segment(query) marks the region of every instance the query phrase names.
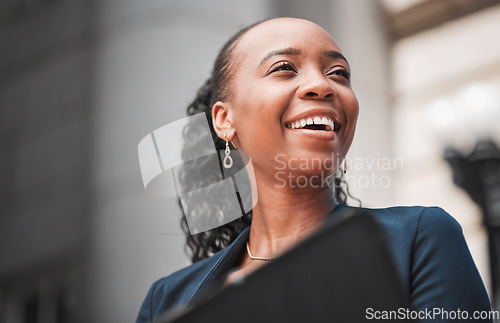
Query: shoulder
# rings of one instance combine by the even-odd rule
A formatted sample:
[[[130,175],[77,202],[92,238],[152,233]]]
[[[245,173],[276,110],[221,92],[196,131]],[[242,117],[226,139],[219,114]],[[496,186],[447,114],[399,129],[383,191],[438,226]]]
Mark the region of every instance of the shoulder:
[[[390,239],[403,240],[411,239],[409,242],[415,243],[417,238],[423,238],[427,239],[442,238],[443,235],[448,236],[453,236],[462,237],[462,229],[459,223],[453,217],[440,207],[408,206],[398,206],[394,207],[375,209],[367,209],[386,232]]]
[[[374,217],[385,233],[389,246],[394,252],[396,257],[401,256],[407,257],[414,256],[416,251],[431,250],[435,252],[452,246],[452,244],[465,245],[465,241],[463,235],[461,226],[453,217],[440,207],[408,206],[397,206],[393,207],[376,209],[367,209]]]
[[[405,245],[413,251],[418,251],[431,250],[435,251],[442,250],[457,244],[466,246],[461,226],[453,217],[440,207],[404,206],[393,207],[380,209],[366,209],[372,213],[375,219],[386,233],[390,244],[393,243],[400,251]]]
[[[459,308],[468,311],[471,316],[474,310],[489,310],[489,301],[484,286],[471,256],[460,225],[454,218],[441,208],[437,207],[417,207],[393,207],[381,209],[368,209],[385,232],[387,237],[388,245],[392,252],[399,271],[410,292],[413,307],[418,310],[434,308],[440,308],[450,311],[455,311]]]
[[[152,284],[144,300],[138,315],[137,322],[150,322],[161,313],[168,309],[173,309],[177,307],[182,307],[189,303],[197,293],[200,287],[209,275],[217,263],[220,258],[222,251],[210,257],[200,261],[179,270],[165,277],[159,279]]]
[[[190,265],[156,281],[151,287],[140,309],[136,323],[151,322],[163,312],[167,310],[171,310],[183,308],[187,305],[205,297],[212,287],[216,285],[218,279],[227,272],[238,255],[248,236],[249,228],[243,230],[237,238],[227,247],[210,257]]]
[[[414,274],[415,266],[423,256],[430,257],[444,251],[442,242],[453,241],[462,247],[464,245],[462,231],[460,226],[455,219],[442,209],[438,207],[408,206],[398,206],[386,208],[362,208],[370,213],[379,225],[384,235],[388,247],[391,252],[401,278],[403,282],[406,286],[410,287]]]
[[[435,206],[431,207],[419,206],[393,206],[395,207],[381,208],[364,208],[373,214],[378,222],[384,225],[395,225],[402,224],[416,226],[420,226],[423,220],[423,225],[432,224],[439,224],[456,228],[460,228],[458,222],[449,214],[441,208]]]

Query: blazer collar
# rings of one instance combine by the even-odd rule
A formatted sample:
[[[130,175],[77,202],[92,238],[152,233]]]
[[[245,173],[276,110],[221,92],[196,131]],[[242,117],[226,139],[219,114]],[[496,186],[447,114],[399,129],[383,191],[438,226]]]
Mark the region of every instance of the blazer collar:
[[[229,246],[212,256],[208,265],[210,266],[209,271],[202,281],[200,282],[199,286],[195,291],[189,303],[191,304],[212,296],[211,294],[215,292],[220,286],[224,277],[228,273],[235,262],[239,254],[248,240],[250,231],[250,226],[243,230],[233,242]]]

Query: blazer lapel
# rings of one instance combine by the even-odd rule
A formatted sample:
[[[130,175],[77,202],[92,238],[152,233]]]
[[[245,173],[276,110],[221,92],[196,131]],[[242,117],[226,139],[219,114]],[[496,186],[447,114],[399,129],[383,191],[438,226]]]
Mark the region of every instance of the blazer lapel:
[[[228,247],[211,257],[212,262],[208,269],[207,275],[201,280],[190,301],[189,304],[192,304],[212,296],[211,294],[220,286],[220,281],[229,271],[233,265],[241,251],[244,247],[249,235],[250,227],[247,227]]]

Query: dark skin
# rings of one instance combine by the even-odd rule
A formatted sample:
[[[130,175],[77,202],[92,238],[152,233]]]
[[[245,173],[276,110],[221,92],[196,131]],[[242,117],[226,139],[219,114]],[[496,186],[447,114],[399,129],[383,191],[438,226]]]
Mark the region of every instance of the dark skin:
[[[265,22],[248,31],[236,45],[233,57],[229,100],[216,102],[212,109],[214,127],[219,137],[234,142],[239,149],[249,154],[253,164],[258,195],[258,201],[253,210],[249,242],[253,256],[275,257],[292,247],[318,229],[335,206],[334,193],[331,187],[324,184],[321,179],[333,174],[347,154],[353,140],[359,109],[358,102],[350,83],[350,69],[339,48],[331,36],[319,26],[306,20],[291,18],[280,18]],[[227,282],[250,273],[266,262],[249,259],[245,249],[236,265],[237,270],[228,276]],[[310,119],[322,119],[323,125],[292,128]],[[331,125],[336,129],[332,130],[327,125]]]

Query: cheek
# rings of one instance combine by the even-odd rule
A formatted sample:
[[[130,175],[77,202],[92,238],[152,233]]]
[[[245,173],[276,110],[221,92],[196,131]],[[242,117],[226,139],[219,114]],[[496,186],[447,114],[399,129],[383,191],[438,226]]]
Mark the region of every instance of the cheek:
[[[347,153],[350,147],[354,137],[357,121],[359,114],[359,103],[352,89],[345,97],[344,105],[344,111],[346,118],[348,126],[347,130],[345,134],[345,142],[343,148],[344,153]]]
[[[235,123],[237,128],[244,129],[251,127],[251,129],[257,136],[259,131],[266,133],[271,133],[281,131],[281,119],[284,112],[290,104],[290,90],[286,88],[278,86],[265,86],[265,83],[254,82],[253,86],[243,86],[239,88],[239,92],[234,98],[232,105],[235,111]]]
[[[349,90],[346,94],[346,107],[347,113],[349,113],[351,118],[353,118],[356,122],[359,112],[359,103],[356,96],[352,90],[353,89],[349,89]]]
[[[277,152],[281,151],[284,128],[282,124],[282,116],[284,112],[289,105],[289,97],[278,91],[277,87],[271,88],[255,86],[253,87],[247,87],[248,91],[240,91],[232,104],[234,111],[234,122],[237,136],[242,150],[246,151],[251,157],[255,167],[262,165],[269,165],[269,162],[274,162],[274,157]]]
[[[345,94],[343,102],[344,111],[347,121],[348,124],[353,128],[353,132],[356,125],[359,113],[359,103],[353,91],[351,89]]]

